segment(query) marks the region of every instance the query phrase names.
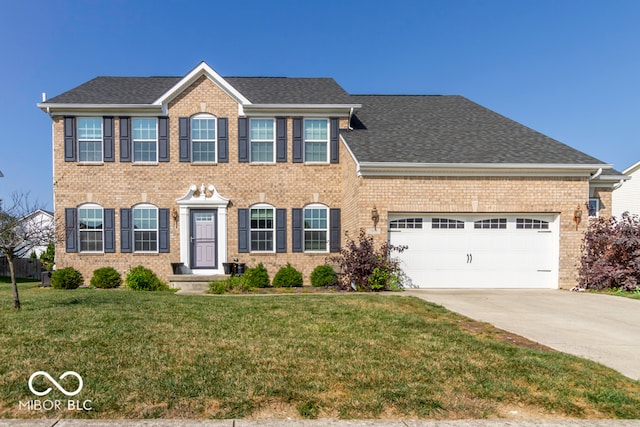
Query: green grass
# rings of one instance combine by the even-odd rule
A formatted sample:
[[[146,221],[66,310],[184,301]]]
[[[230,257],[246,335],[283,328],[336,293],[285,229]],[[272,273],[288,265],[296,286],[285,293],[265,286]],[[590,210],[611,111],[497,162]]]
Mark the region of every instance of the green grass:
[[[469,320],[413,297],[368,295],[181,296],[175,294],[92,289],[62,290],[40,289],[31,284],[21,284],[22,311],[13,311],[10,285],[0,284],[0,417],[175,418],[327,417],[342,418],[494,418],[508,414],[508,409],[582,418],[605,417],[640,418],[640,384],[596,363],[556,352],[524,348],[502,341],[498,332],[486,326],[470,333]],[[56,378],[69,369],[78,372],[85,382],[82,392],[71,399],[91,401],[91,412],[50,411],[46,413],[19,409],[19,402],[36,398],[26,385],[31,374],[42,369]],[[45,399],[68,399],[55,389]],[[49,387],[43,379],[39,389]]]

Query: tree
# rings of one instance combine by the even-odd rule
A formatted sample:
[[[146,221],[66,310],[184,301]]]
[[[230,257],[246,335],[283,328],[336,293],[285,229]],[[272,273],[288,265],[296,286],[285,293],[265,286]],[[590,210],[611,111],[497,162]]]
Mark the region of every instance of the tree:
[[[29,202],[29,193],[14,193],[12,197],[12,205],[7,209],[0,205],[0,253],[6,256],[9,266],[14,299],[14,309],[19,310],[21,306],[15,274],[14,259],[30,251],[33,247],[37,246],[46,245],[53,241],[53,232],[52,227],[48,224],[42,224],[37,219],[29,218],[29,214],[39,209],[36,205]]]

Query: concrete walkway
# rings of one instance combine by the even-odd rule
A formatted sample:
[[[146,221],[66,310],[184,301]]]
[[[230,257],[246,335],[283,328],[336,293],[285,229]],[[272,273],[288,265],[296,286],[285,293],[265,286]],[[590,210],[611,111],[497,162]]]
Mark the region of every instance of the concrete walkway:
[[[522,336],[560,351],[586,358],[606,365],[635,380],[640,380],[640,300],[605,295],[557,290],[476,290],[450,289],[412,290],[403,293],[441,305],[450,310],[476,320],[490,323],[499,328]]]

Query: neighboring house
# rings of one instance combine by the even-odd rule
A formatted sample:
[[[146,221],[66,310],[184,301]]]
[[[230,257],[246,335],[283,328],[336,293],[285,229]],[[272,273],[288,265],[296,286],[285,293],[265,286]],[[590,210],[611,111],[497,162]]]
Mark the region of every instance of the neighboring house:
[[[33,235],[37,242],[28,242],[22,245],[18,246],[15,250],[16,255],[21,258],[30,258],[34,252],[37,259],[47,248],[48,244],[44,244],[44,240],[48,240],[50,238],[53,242],[54,224],[53,220],[54,216],[53,212],[37,209],[24,217],[19,221],[23,228],[27,229],[27,235]]]
[[[623,170],[623,174],[631,177],[631,179],[623,183],[613,191],[613,216],[620,217],[624,212],[628,212],[631,214],[640,215],[640,161]]]
[[[172,273],[172,263],[182,262],[189,273],[199,275],[223,273],[222,263],[235,259],[252,267],[262,262],[273,276],[279,267],[291,263],[308,277],[312,270],[363,228],[379,242],[410,245],[401,256],[402,264],[415,287],[574,287],[581,240],[587,220],[575,222],[576,211],[583,212],[590,196],[600,200],[600,215],[611,214],[611,189],[623,176],[611,166],[459,96],[349,95],[331,78],[221,77],[204,62],[182,77],[99,77],[37,105],[53,119],[56,218],[66,223],[66,238],[56,249],[57,267],[74,266],[87,278],[99,266],[113,266],[123,274],[136,265],[145,265],[165,278]],[[371,220],[375,210],[380,220],[375,225]]]

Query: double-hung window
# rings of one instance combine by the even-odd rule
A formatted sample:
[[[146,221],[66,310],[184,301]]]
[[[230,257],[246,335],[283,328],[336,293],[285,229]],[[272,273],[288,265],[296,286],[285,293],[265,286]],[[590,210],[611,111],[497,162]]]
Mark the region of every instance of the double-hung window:
[[[103,143],[103,122],[102,118],[77,118],[78,150],[78,161],[83,162],[103,162],[103,157],[102,149]]]
[[[158,251],[158,210],[155,206],[147,205],[143,205],[133,208],[134,245],[134,252],[154,252]]]
[[[191,133],[192,155],[192,162],[207,162],[211,163],[216,162],[216,119],[210,115],[202,114],[193,117],[191,120]]]
[[[157,132],[157,118],[133,118],[133,158],[134,162],[158,162],[157,149],[158,145]]]
[[[250,119],[250,150],[251,162],[267,163],[271,163],[275,162],[274,154],[275,136],[275,119]]]
[[[81,206],[78,211],[79,248],[80,252],[103,252],[104,232],[103,209],[98,205],[89,204]]]
[[[321,252],[326,252],[328,249],[328,210],[325,206],[317,205],[310,205],[304,209],[304,251]]]
[[[326,119],[304,119],[304,161],[310,163],[328,163],[329,147],[329,121]]]
[[[274,252],[274,208],[268,205],[257,205],[250,209],[250,247],[252,252]]]

